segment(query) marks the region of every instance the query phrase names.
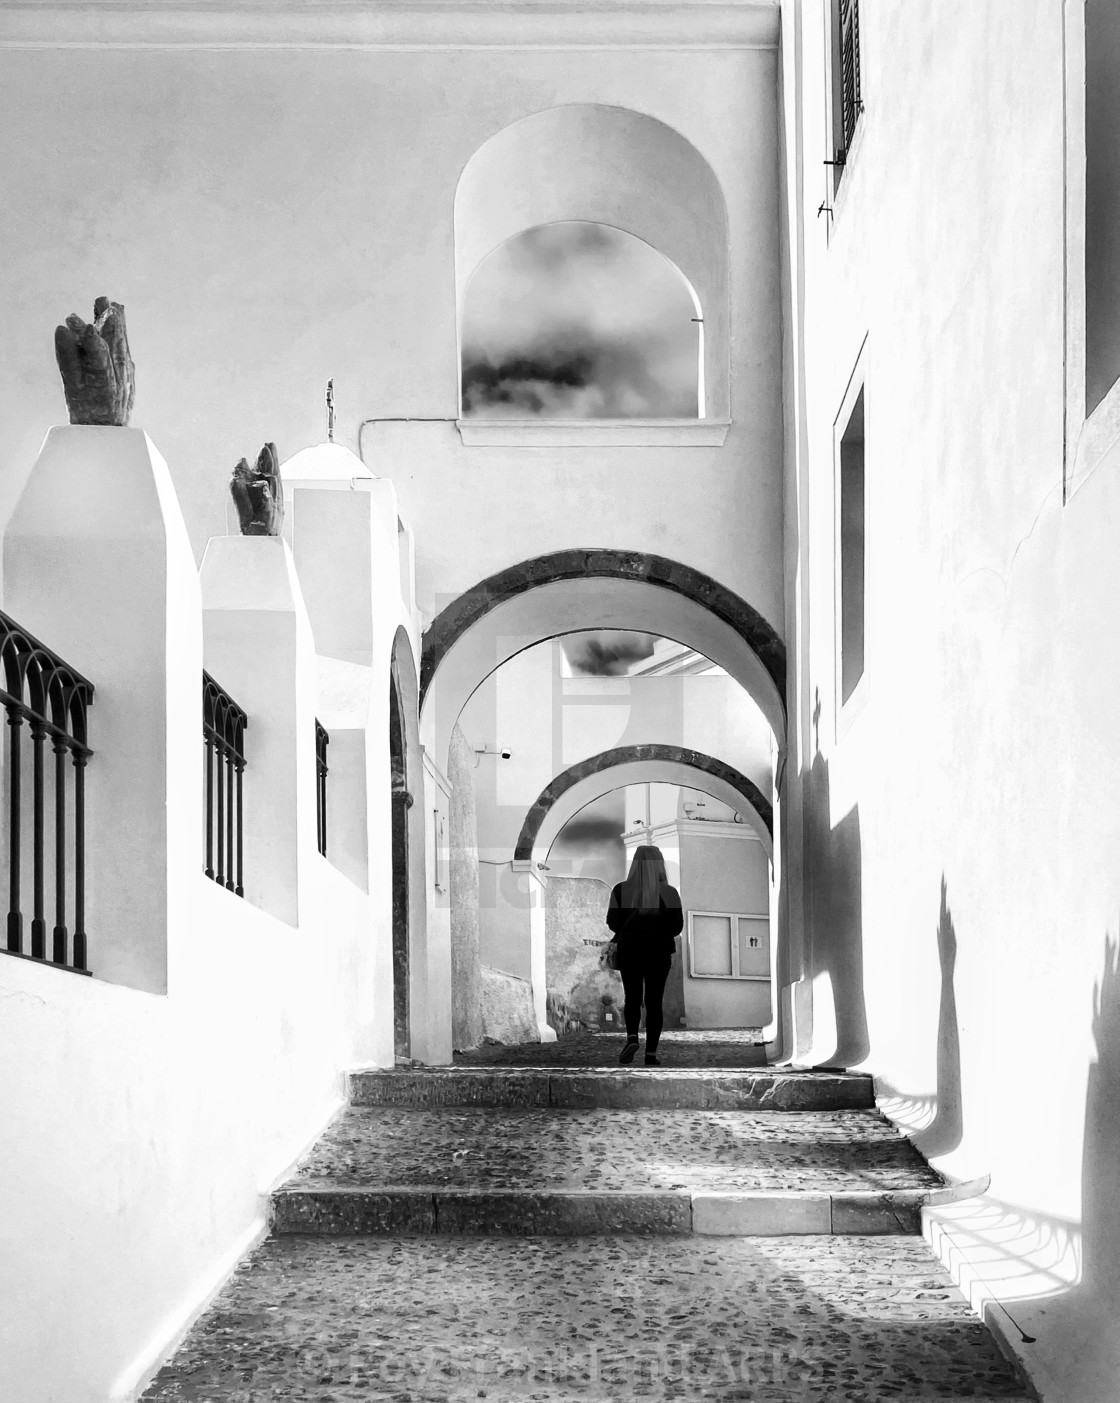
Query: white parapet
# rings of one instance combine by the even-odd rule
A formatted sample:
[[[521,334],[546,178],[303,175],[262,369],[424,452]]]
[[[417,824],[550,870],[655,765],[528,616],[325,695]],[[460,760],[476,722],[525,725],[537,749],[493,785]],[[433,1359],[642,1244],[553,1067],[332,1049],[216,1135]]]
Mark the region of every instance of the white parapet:
[[[210,539],[200,570],[206,670],[248,714],[243,821],[245,898],[293,927],[300,923],[301,876],[306,863],[316,857],[315,655],[313,639],[290,549],[281,538],[230,536]]]
[[[377,1057],[391,1064],[394,1054],[394,970],[404,970],[427,991],[425,807],[420,801],[423,785],[417,722],[418,635],[411,602],[414,591],[411,559],[401,557],[409,536],[401,530],[395,488],[387,478],[376,478],[352,452],[335,443],[324,443],[299,452],[281,466],[285,497],[285,537],[290,543],[316,646],[318,713],[331,736],[328,754],[331,807],[327,858],[370,895],[375,976],[371,999],[379,1039]],[[396,916],[403,929],[394,932],[389,686],[396,687],[400,704],[404,751],[402,784],[415,801],[407,812],[406,895]],[[450,1059],[450,1002],[435,1013],[427,997],[412,987],[409,1001],[413,1056]],[[446,1036],[428,1037],[431,1019],[447,1022]]]
[[[184,904],[186,885],[200,868],[202,783],[201,700],[202,637],[198,579],[194,559],[167,465],[141,428],[63,426],[50,429],[4,536],[3,609],[95,684],[89,727],[90,761],[86,787],[86,906],[90,964],[95,977],[154,993],[168,991],[168,921]]]

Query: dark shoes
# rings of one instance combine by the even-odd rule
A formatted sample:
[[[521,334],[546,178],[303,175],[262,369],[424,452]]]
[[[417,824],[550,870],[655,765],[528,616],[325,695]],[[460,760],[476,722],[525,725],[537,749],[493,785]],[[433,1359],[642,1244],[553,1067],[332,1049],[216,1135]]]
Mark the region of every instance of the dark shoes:
[[[639,1038],[628,1038],[626,1043],[621,1052],[619,1058],[620,1064],[629,1064],[634,1061],[639,1047]],[[661,1066],[660,1061],[655,1053],[647,1051],[644,1058],[644,1065],[649,1066]]]

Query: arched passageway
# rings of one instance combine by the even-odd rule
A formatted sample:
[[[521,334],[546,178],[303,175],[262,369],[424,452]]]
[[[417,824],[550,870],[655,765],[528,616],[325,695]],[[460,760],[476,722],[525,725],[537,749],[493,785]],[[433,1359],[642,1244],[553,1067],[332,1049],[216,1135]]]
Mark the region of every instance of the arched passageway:
[[[603,901],[602,873],[554,854],[563,833],[596,801],[620,789],[646,790],[645,819],[654,826],[635,830],[628,814],[621,835],[628,854],[636,842],[655,842],[663,851],[687,911],[680,960],[674,962],[665,996],[666,1016],[673,1027],[765,1027],[773,1018],[772,808],[755,783],[724,762],[674,745],[625,746],[593,756],[558,775],[526,813],[516,849],[518,860],[531,859],[534,879],[543,883],[545,971],[549,998],[571,1007],[583,1018],[593,1017],[602,982],[590,949],[602,913],[593,909],[596,895]],[[648,790],[664,786],[702,792],[727,807],[723,823],[681,821],[682,811],[657,816]],[[730,825],[731,810],[744,822]]]
[[[523,561],[477,583],[441,611],[424,634],[421,659],[421,730],[426,746],[441,768],[447,766],[453,730],[469,698],[503,664],[545,640],[585,630],[631,630],[677,641],[720,666],[748,695],[781,751],[785,734],[785,648],[772,625],[745,600],[698,568],[657,555],[613,549],[569,549]],[[486,909],[492,935],[483,930],[483,943],[512,963],[500,966],[531,982],[538,1026],[546,1030],[544,891],[532,864],[533,838],[528,835],[514,845],[515,828],[503,853],[492,845],[486,857],[491,903]],[[774,856],[770,802],[747,777],[713,756],[686,755],[684,748],[660,753],[639,749],[632,780],[641,784],[655,778],[707,790],[714,785],[733,807],[749,814],[770,859]],[[551,726],[542,714],[541,735],[546,747]],[[626,756],[614,756],[595,764],[627,763]]]
[[[580,809],[607,792],[631,784],[656,782],[699,788],[744,811],[766,846],[768,855],[772,855],[773,813],[771,804],[751,780],[719,759],[677,746],[652,744],[621,747],[603,752],[566,769],[551,782],[527,811],[514,853],[515,860],[539,860],[541,853],[546,854],[562,828]]]
[[[657,555],[613,549],[571,549],[525,560],[475,584],[439,613],[424,634],[421,661],[422,733],[442,767],[446,765],[451,731],[466,701],[485,678],[516,654],[550,637],[587,629],[625,629],[659,634],[693,648],[724,668],[756,701],[782,749],[785,736],[785,646],[772,625],[750,603],[695,567]]]

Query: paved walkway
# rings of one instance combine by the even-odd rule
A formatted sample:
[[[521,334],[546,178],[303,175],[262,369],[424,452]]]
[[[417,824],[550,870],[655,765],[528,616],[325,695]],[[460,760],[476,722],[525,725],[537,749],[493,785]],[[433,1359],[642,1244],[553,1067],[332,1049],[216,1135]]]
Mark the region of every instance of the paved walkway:
[[[454,1064],[463,1066],[614,1067],[618,1065],[618,1055],[625,1042],[624,1034],[572,1033],[552,1043],[531,1043],[513,1047],[489,1044],[465,1053],[454,1053]],[[663,1032],[658,1051],[663,1066],[681,1068],[744,1068],[766,1066],[765,1048],[758,1030],[676,1030]],[[644,1050],[644,1040],[637,1059],[640,1066]]]
[[[788,1114],[742,1111],[444,1109],[415,1111],[354,1107],[324,1136],[300,1170],[291,1186],[467,1186],[480,1189],[592,1189],[622,1192],[680,1189],[701,1190],[862,1189],[887,1191],[939,1186],[941,1182],[903,1136],[875,1111]]]
[[[327,1239],[306,1237],[272,1240],[256,1253],[146,1395],[146,1403],[263,1403],[267,1400],[388,1400],[417,1403],[662,1399],[781,1403],[914,1403],[926,1400],[1025,1400],[987,1333],[918,1238],[589,1238]]]
[[[774,1084],[749,1039],[674,1034],[669,1044],[685,1071],[653,1073],[617,1067],[618,1037],[581,1036],[546,1049],[486,1050],[455,1070],[364,1073],[352,1079],[355,1102],[273,1197],[274,1235],[248,1260],[143,1397],[146,1403],[340,1403],[354,1399],[415,1403],[613,1403],[617,1400],[713,1400],[719,1403],[922,1403],[926,1400],[1027,1400],[1027,1395],[917,1232],[920,1202],[941,1183],[904,1138],[867,1103],[868,1079],[806,1072],[791,1079],[796,1097],[765,1102],[788,1109],[710,1109],[714,1087],[735,1106],[754,1105],[752,1087]]]

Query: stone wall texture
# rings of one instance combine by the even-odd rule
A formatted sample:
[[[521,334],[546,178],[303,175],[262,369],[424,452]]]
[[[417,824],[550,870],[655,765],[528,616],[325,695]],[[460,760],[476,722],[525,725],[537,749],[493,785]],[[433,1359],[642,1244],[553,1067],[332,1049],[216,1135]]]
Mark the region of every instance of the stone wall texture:
[[[474,756],[469,743],[457,725],[452,732],[448,775],[452,788],[450,800],[450,859],[449,864],[451,924],[452,986],[452,1040],[454,1049],[474,1048],[484,1036],[481,997],[481,968],[479,950],[479,881],[476,808],[473,776]]]
[[[616,1012],[621,1007],[624,997],[618,973],[599,969],[600,946],[585,942],[605,940],[610,936],[604,920],[610,889],[605,882],[591,878],[550,876],[546,890],[546,980],[548,992],[563,999],[588,1026],[599,1027],[603,995],[611,995]]]
[[[534,1011],[532,984],[512,975],[483,966],[481,970],[479,1011],[482,1037],[489,1041],[510,1045],[540,1041],[540,1035]]]

